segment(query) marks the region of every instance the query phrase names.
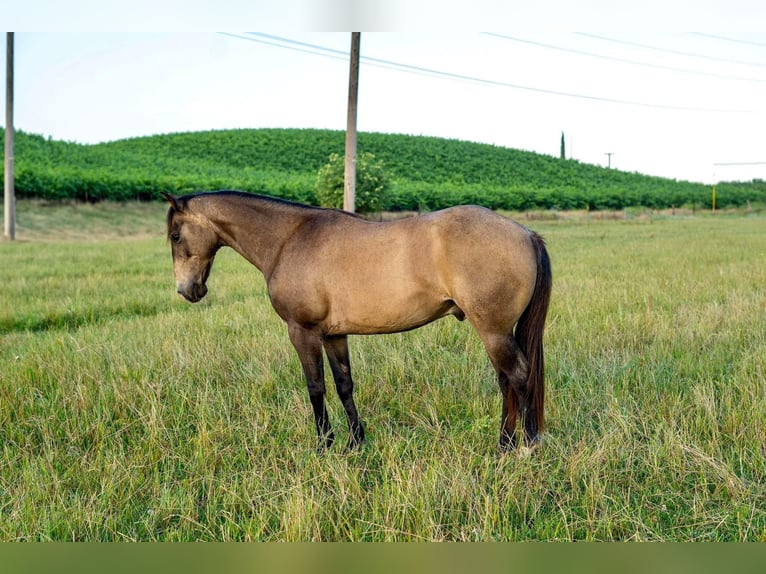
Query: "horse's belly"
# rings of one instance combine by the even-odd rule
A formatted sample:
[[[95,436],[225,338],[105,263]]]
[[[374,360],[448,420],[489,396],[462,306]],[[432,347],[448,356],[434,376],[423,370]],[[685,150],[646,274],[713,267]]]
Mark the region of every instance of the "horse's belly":
[[[424,296],[412,296],[405,298],[390,297],[386,299],[369,298],[365,305],[358,301],[350,301],[345,304],[338,302],[332,308],[327,320],[325,331],[329,334],[374,334],[402,332],[419,327],[444,316],[452,314],[462,320],[462,312],[452,301]]]

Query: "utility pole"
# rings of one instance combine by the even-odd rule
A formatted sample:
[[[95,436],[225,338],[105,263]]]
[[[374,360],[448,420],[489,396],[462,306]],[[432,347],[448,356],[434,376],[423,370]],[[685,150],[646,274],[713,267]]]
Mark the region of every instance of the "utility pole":
[[[608,168],[611,168],[611,157],[616,153],[614,152],[605,152],[605,156],[606,154],[608,157]]]
[[[8,32],[6,48],[6,101],[4,163],[4,234],[7,239],[15,240],[15,201],[14,178],[14,139],[13,116],[13,83],[14,75],[13,64],[14,56],[13,52],[14,38],[14,32]]]
[[[345,145],[344,195],[344,211],[355,212],[356,171],[357,149],[357,110],[360,42],[361,32],[352,32],[350,59],[349,88],[346,138]]]

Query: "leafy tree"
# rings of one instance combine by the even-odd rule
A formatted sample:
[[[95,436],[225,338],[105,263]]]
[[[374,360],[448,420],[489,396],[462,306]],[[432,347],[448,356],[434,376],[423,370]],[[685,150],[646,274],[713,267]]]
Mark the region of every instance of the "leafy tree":
[[[389,207],[390,189],[389,179],[383,167],[382,161],[376,159],[372,153],[364,152],[357,156],[356,175],[355,210],[360,213],[368,213],[379,212]],[[343,208],[345,159],[336,153],[330,155],[329,162],[318,170],[316,186],[316,194],[319,204],[324,207]]]

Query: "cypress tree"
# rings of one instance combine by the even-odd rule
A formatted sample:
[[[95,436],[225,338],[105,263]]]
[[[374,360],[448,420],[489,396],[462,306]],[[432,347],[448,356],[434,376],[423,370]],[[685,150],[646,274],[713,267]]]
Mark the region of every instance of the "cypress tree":
[[[561,134],[560,147],[560,158],[562,159],[566,159],[565,150],[565,136],[563,130]]]

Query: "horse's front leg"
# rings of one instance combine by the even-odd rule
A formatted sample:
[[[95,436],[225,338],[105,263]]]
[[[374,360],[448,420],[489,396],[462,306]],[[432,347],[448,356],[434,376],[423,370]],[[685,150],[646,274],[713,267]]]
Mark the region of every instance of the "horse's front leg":
[[[364,429],[359,420],[353,397],[353,382],[350,367],[347,337],[345,336],[327,337],[323,338],[323,344],[328,357],[335,383],[337,392],[346,413],[350,432],[349,449],[361,446],[365,439]]]
[[[329,420],[325,403],[325,389],[322,350],[322,342],[320,336],[294,323],[290,323],[287,328],[291,341],[297,352],[302,366],[307,383],[309,396],[314,415],[319,442],[319,449],[330,448],[334,441],[334,435]]]

